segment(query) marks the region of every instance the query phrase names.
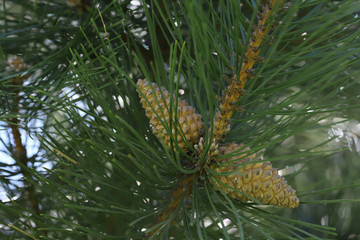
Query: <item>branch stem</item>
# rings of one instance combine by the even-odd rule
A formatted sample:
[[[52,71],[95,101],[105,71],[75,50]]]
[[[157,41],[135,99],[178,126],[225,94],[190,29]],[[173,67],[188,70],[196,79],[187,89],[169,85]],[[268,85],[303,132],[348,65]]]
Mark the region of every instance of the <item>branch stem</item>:
[[[174,213],[181,203],[182,201],[180,200],[185,200],[189,198],[191,193],[192,188],[193,180],[195,176],[193,173],[182,180],[177,188],[173,191],[172,192],[170,196],[171,203],[163,210],[161,214],[157,219],[157,223],[164,222],[165,222],[167,218],[172,214],[170,213]],[[155,234],[160,234],[159,229],[163,226],[161,226],[149,233],[149,237],[151,237]],[[174,217],[169,224],[170,224],[174,221],[175,217]]]
[[[25,193],[30,209],[34,212],[36,216],[40,216],[40,211],[39,202],[36,193],[35,187],[27,182],[25,178],[32,178],[31,174],[28,170],[28,165],[29,159],[27,156],[27,151],[26,147],[22,144],[21,134],[19,126],[21,121],[16,117],[11,117],[9,121],[8,125],[11,130],[11,132],[15,145],[12,151],[12,156],[16,162],[24,179]],[[19,115],[20,103],[20,91],[23,85],[24,79],[28,78],[28,74],[23,76],[17,76],[12,79],[12,85],[15,86],[10,89],[14,92],[14,99],[13,104],[12,111],[15,116]],[[16,58],[9,64],[13,69],[18,72],[24,69],[25,65],[21,58]],[[37,227],[41,227],[39,223],[37,223]],[[46,235],[46,232],[43,233]]]
[[[251,72],[259,57],[260,50],[259,47],[262,42],[267,31],[270,25],[267,22],[277,1],[275,0],[271,0],[269,5],[265,5],[262,12],[259,17],[259,21],[257,25],[254,29],[251,37],[247,46],[244,56],[244,60],[242,61],[239,76],[236,73],[232,76],[230,84],[224,92],[221,100],[219,109],[216,114],[214,120],[214,124],[213,141],[214,145],[218,144],[227,131],[229,127],[230,121],[234,111],[236,111],[238,107],[235,105],[239,98],[239,97],[243,95],[243,90],[246,83],[252,76]],[[282,1],[278,1],[281,3]]]

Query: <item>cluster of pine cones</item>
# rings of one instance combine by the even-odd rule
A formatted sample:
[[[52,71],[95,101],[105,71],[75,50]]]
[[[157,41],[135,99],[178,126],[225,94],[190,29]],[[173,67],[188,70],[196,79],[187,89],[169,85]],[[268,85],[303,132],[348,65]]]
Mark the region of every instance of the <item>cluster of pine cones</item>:
[[[246,201],[256,199],[265,204],[294,208],[299,205],[299,200],[291,186],[287,184],[284,178],[279,175],[277,170],[273,168],[269,161],[264,161],[254,155],[247,154],[250,148],[244,148],[243,144],[230,143],[222,145],[216,149],[218,158],[210,162],[209,167],[212,171],[220,174],[213,174],[214,179],[210,181],[215,190],[221,190],[226,193],[229,197]],[[192,149],[194,145],[198,143],[203,135],[204,131],[204,125],[201,115],[196,112],[195,108],[191,106],[184,100],[178,99],[173,95],[171,96],[167,90],[163,88],[159,88],[155,83],[150,83],[146,80],[138,80],[137,84],[140,101],[151,124],[153,133],[169,148],[174,147],[174,149],[186,152]]]

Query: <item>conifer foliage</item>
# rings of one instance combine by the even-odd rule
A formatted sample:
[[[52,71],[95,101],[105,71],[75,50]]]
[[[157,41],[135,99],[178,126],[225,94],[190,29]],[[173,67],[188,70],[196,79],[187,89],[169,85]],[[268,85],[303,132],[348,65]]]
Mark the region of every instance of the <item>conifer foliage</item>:
[[[47,239],[306,239],[354,239],[360,236],[357,224],[360,210],[358,203],[360,186],[358,172],[359,137],[358,126],[359,97],[360,8],[357,0],[338,1],[318,0],[311,1],[293,0],[218,1],[200,0],[179,1],[61,0],[5,0],[1,2],[0,29],[0,239]]]

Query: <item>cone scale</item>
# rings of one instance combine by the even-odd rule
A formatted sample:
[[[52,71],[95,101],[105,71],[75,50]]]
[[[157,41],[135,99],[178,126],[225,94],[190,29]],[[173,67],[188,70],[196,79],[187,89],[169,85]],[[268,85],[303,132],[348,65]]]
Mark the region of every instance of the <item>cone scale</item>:
[[[258,200],[264,204],[282,206],[280,207],[294,208],[299,205],[299,200],[294,189],[289,185],[287,183],[283,177],[279,175],[277,170],[273,168],[269,161],[252,163],[250,161],[257,161],[262,159],[256,159],[255,155],[245,157],[244,151],[248,151],[250,148],[245,148],[240,151],[240,153],[235,156],[218,160],[217,163],[211,164],[209,168],[218,173],[222,173],[232,172],[228,175],[223,175],[213,174],[217,181],[211,181],[214,189],[216,190],[220,189],[226,193],[229,197],[245,201],[251,200],[246,196],[250,196]],[[232,152],[239,151],[244,145],[242,144],[232,143],[219,147],[219,156],[234,153]]]

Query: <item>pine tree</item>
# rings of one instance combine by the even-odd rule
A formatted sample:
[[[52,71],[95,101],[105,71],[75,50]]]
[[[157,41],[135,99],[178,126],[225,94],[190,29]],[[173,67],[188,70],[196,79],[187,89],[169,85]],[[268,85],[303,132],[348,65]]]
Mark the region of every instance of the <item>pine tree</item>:
[[[359,217],[359,138],[360,134],[359,111],[359,2],[355,0],[339,1],[318,0],[310,1],[259,0],[255,1],[156,1],[78,0],[30,1],[4,0],[1,5],[0,120],[1,157],[0,162],[0,239],[324,239],[332,238],[355,239],[360,237],[357,224]]]

